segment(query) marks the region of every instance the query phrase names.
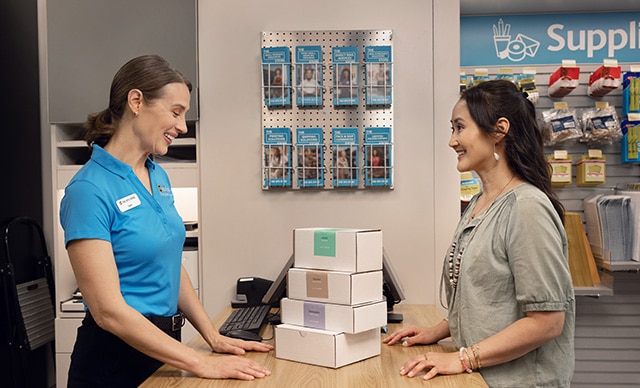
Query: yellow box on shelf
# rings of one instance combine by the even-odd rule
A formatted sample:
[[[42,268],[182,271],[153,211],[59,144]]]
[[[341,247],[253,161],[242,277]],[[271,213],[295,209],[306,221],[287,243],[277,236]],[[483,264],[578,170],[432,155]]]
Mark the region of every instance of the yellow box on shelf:
[[[597,186],[606,183],[606,157],[603,155],[601,150],[594,149],[590,149],[586,155],[582,155],[578,160],[577,166],[576,181],[576,186]]]
[[[551,182],[553,187],[563,187],[572,183],[572,159],[566,150],[556,150],[553,155],[548,156],[547,159],[552,171]]]

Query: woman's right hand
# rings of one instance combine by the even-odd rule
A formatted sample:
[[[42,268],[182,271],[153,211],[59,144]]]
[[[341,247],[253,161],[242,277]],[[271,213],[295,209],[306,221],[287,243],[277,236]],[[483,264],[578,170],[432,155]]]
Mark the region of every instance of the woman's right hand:
[[[270,370],[255,361],[245,357],[237,356],[221,356],[213,354],[209,354],[205,356],[205,363],[203,373],[199,374],[199,377],[211,379],[225,379],[229,378],[243,380],[253,380],[257,378],[263,378],[271,374]]]
[[[435,331],[430,327],[409,326],[391,333],[382,341],[388,345],[393,345],[401,341],[402,346],[411,346],[417,344],[429,344],[437,342],[440,338],[436,338]]]

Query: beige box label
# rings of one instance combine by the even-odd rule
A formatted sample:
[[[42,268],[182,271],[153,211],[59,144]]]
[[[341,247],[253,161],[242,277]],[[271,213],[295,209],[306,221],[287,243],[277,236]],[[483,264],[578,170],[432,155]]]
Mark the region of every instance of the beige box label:
[[[328,292],[328,274],[326,273],[315,271],[309,271],[306,275],[306,281],[307,297],[316,298],[321,298],[326,299],[329,297]]]

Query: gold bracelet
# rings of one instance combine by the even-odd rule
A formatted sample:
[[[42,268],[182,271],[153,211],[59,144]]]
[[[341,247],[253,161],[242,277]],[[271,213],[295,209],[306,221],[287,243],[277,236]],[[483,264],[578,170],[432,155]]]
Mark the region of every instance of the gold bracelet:
[[[476,343],[471,346],[472,351],[477,365],[477,369],[480,369],[481,367],[480,357],[479,348],[479,344]]]
[[[465,347],[464,350],[464,352],[466,356],[469,361],[469,368],[472,370],[476,369],[473,364],[473,359],[468,351],[468,347]]]
[[[472,369],[466,365],[464,361],[463,352],[465,350],[462,346],[459,351],[459,359],[464,371],[465,371],[468,373],[472,373]]]

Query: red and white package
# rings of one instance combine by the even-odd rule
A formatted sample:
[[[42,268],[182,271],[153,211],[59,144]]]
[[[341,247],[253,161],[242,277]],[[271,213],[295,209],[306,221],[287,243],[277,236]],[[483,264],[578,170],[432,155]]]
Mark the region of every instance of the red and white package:
[[[617,65],[617,61],[614,63],[605,61],[605,64],[601,66],[592,73],[589,78],[587,94],[591,97],[602,97],[614,90],[618,89],[621,83],[621,67]]]
[[[552,98],[562,98],[574,90],[579,84],[580,68],[575,66],[575,60],[572,65],[563,61],[563,65],[550,75],[548,94]]]

